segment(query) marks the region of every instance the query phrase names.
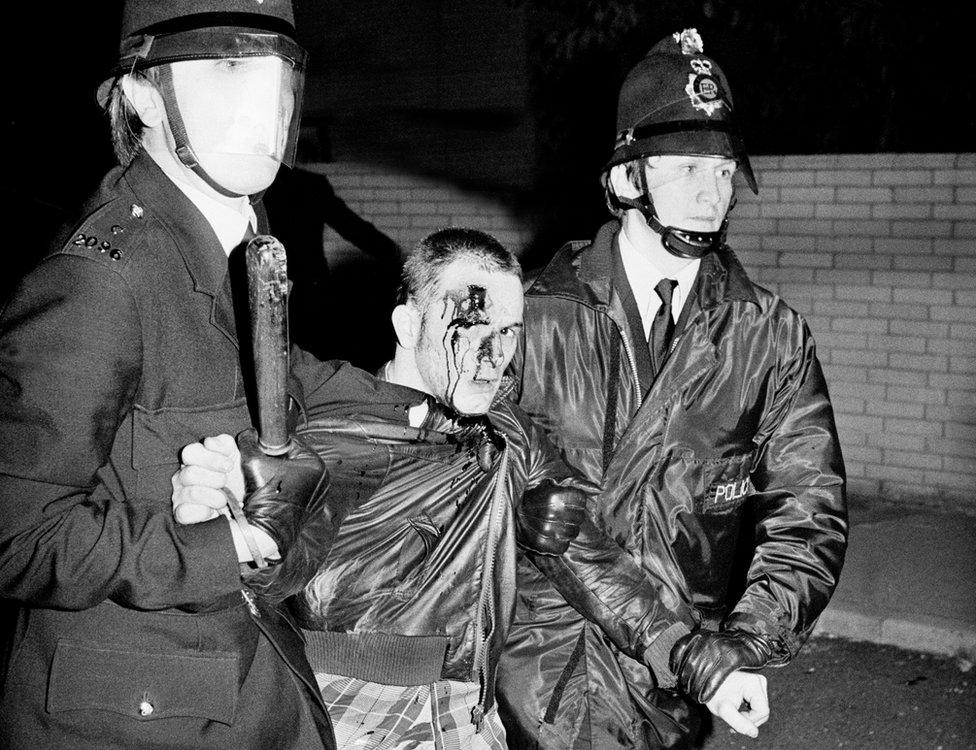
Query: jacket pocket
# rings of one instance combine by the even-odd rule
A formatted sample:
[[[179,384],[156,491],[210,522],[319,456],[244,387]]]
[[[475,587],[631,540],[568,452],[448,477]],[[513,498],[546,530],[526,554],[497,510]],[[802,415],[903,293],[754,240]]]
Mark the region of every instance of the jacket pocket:
[[[677,484],[668,484],[688,493],[677,508],[670,530],[672,536],[669,543],[680,566],[687,590],[696,607],[707,617],[721,617],[727,608],[727,595],[731,579],[739,576],[736,554],[745,502],[753,491],[750,477],[755,451],[720,457],[696,457],[689,452],[673,464],[674,469],[684,473]]]
[[[241,399],[231,403],[199,408],[185,408],[169,407],[152,411],[136,407],[132,417],[132,467],[136,472],[138,497],[150,497],[168,496],[171,490],[170,477],[179,467],[179,452],[186,445],[217,434],[226,433],[233,436],[250,425],[250,420],[245,399]]]
[[[103,710],[145,721],[176,717],[197,717],[230,725],[233,721],[238,695],[238,657],[234,653],[214,651],[177,651],[166,653],[153,653],[98,648],[73,641],[59,640],[52,663],[46,707],[48,712]]]
[[[200,440],[205,437],[227,432],[233,436],[250,425],[249,413],[244,398],[230,403],[198,408],[185,408],[169,407],[152,411],[136,407],[133,416],[132,457],[133,467],[137,469],[159,464],[178,461],[178,451],[186,444]]]
[[[689,486],[691,490],[692,511],[697,515],[706,515],[727,514],[739,508],[754,489],[750,478],[755,452],[756,451],[719,458],[702,458],[686,457],[685,461],[689,474]]]

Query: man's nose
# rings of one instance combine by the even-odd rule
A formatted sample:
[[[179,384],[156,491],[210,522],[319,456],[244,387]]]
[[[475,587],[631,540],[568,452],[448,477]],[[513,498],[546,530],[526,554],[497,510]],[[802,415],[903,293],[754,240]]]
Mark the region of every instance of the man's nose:
[[[497,334],[492,334],[485,342],[485,352],[484,357],[490,361],[493,366],[497,367],[501,365],[504,360],[505,356],[502,344],[501,337]]]
[[[496,334],[491,337],[491,360],[495,363],[495,367],[499,367],[505,360],[505,348],[502,344],[502,337]]]
[[[722,178],[710,169],[703,169],[698,174],[698,201],[708,203],[718,203],[722,198]]]
[[[697,199],[701,202],[714,203],[719,200],[720,193],[719,178],[715,175],[707,172],[703,172],[699,174],[698,183],[698,188]]]

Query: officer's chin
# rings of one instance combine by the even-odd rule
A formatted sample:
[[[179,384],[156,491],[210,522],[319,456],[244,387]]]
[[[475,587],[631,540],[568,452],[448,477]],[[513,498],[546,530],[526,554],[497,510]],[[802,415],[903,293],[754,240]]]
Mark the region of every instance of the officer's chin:
[[[254,195],[267,189],[273,182],[281,165],[278,160],[268,155],[207,153],[200,155],[200,163],[214,181],[225,189],[240,195]]]
[[[717,218],[693,217],[683,223],[687,226],[681,227],[689,231],[694,232],[710,233],[718,231],[721,227],[722,221],[722,217]]]

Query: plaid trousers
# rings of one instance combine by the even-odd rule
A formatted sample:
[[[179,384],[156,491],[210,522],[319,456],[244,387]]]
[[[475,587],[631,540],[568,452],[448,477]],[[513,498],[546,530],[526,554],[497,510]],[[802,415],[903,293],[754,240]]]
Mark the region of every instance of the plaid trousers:
[[[391,686],[338,675],[315,673],[317,683],[332,720],[339,750],[506,750],[505,732],[495,707],[487,712],[479,733],[472,721],[471,712],[479,700],[479,684],[442,680],[428,685],[412,686]]]

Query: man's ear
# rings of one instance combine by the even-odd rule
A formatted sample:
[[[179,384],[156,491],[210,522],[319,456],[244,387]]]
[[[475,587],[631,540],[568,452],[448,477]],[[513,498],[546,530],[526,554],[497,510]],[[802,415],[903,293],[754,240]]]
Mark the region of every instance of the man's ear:
[[[153,83],[141,75],[127,74],[122,77],[121,83],[124,95],[145,126],[151,128],[159,125],[165,117],[165,111],[161,95]]]
[[[639,197],[640,191],[630,176],[627,164],[617,164],[612,167],[609,174],[609,180],[610,186],[615,194],[621,198],[633,199]]]
[[[421,314],[414,304],[408,303],[397,305],[392,312],[391,319],[400,346],[406,349],[414,349],[418,342],[420,333]]]

